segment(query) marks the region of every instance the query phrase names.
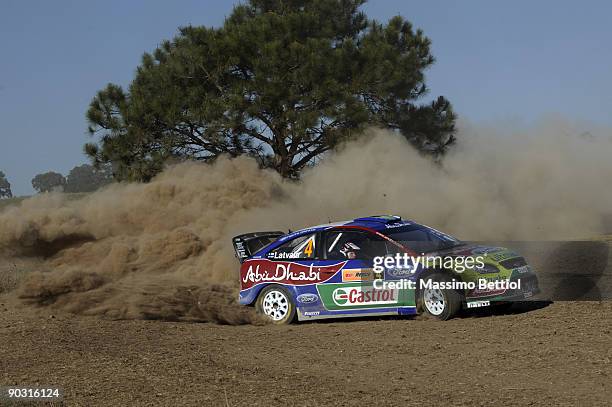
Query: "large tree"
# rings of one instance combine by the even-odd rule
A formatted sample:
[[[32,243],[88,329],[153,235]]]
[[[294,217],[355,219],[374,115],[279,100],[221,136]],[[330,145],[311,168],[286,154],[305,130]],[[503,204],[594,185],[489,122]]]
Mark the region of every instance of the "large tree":
[[[248,154],[257,157],[263,166],[272,167],[285,177],[297,177],[302,168],[312,163],[322,154],[368,125],[373,125],[398,130],[420,150],[439,155],[453,142],[455,116],[448,101],[441,96],[427,104],[416,104],[427,92],[423,72],[434,62],[428,38],[402,17],[396,15],[386,25],[367,18],[359,9],[365,0],[251,0],[236,7],[220,28],[184,27],[172,41],[165,41],[151,54],[145,54],[128,91],[111,83],[94,97],[87,113],[91,133],[100,135],[99,142],[85,145],[85,151],[96,163],[113,162],[119,178],[147,179],[156,173],[168,157],[209,160],[221,154],[237,155]]]
[[[66,181],[65,177],[62,174],[51,171],[45,173],[39,174],[34,177],[31,182],[33,187],[38,193],[49,192],[63,192]]]
[[[0,173],[0,199],[7,198],[12,198],[12,196],[11,185],[6,177],[6,176],[1,170]]]

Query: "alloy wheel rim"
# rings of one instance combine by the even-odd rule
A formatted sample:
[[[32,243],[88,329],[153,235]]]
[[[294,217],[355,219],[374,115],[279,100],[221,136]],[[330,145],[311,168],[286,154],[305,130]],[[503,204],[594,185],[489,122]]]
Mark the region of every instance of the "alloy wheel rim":
[[[288,299],[286,295],[280,291],[272,290],[265,294],[262,304],[263,313],[270,318],[275,321],[279,321],[286,317],[289,311],[289,303]]]
[[[440,289],[426,289],[424,292],[424,301],[427,311],[431,314],[435,316],[442,314],[445,308],[445,299],[443,294]]]

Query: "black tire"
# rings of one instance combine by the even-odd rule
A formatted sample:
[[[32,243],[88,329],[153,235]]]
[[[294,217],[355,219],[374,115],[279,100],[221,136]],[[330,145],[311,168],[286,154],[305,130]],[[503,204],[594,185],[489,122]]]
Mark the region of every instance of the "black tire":
[[[296,313],[296,307],[288,290],[279,285],[269,285],[260,292],[255,304],[256,311],[268,319],[275,324],[290,324],[295,319]]]
[[[462,296],[457,290],[451,289],[431,290],[419,287],[417,299],[418,309],[421,314],[432,319],[443,320],[447,320],[453,318],[461,308],[462,302]],[[424,277],[423,281],[442,282],[446,283],[458,280],[445,272],[434,272]]]

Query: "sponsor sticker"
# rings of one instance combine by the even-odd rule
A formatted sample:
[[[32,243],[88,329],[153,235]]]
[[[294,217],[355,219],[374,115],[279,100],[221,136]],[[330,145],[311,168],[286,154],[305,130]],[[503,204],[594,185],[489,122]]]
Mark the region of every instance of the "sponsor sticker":
[[[526,266],[522,266],[515,269],[516,272],[521,274],[523,273],[527,273],[529,270],[530,269],[528,265],[524,265]]]
[[[288,253],[280,252],[272,252],[267,255],[268,258],[273,259],[299,259],[302,253],[298,252],[292,252]]]
[[[312,293],[305,293],[297,296],[297,302],[301,303],[302,304],[309,304],[317,302],[319,298],[316,294]]]
[[[401,227],[410,225],[413,223],[406,221],[399,221],[395,223],[385,224],[385,228],[388,229],[398,228]]]
[[[238,252],[238,257],[241,259],[247,257],[247,254],[242,241],[239,240],[235,242],[236,251]]]
[[[344,307],[349,307],[363,305],[370,305],[393,304],[398,302],[398,289],[375,289],[372,287],[341,287],[335,289],[332,294],[332,300],[337,306]]]
[[[490,254],[497,253],[506,249],[498,247],[484,247],[480,246],[475,248],[471,249],[471,253],[474,254]]]
[[[412,267],[403,267],[399,268],[390,268],[385,270],[386,275],[392,278],[407,278],[413,276],[414,272],[414,268]]]
[[[247,260],[243,265],[241,269],[241,289],[248,289],[260,283],[273,283],[295,285],[306,285],[324,282],[328,280],[346,264],[346,261],[336,264],[325,266],[316,266],[312,263],[308,265],[298,263],[263,260]]]
[[[506,252],[493,253],[493,254],[489,253],[487,256],[488,258],[493,260],[494,261],[499,262],[508,259],[516,257],[520,257],[515,253],[510,251],[506,251]]]
[[[467,308],[475,308],[488,306],[490,305],[490,301],[475,301],[471,302],[468,302],[467,304]]]
[[[283,242],[291,239],[299,235],[306,234],[310,232],[314,232],[318,229],[314,228],[306,228],[308,229],[299,230],[280,237],[277,241],[279,242]]]
[[[537,283],[533,281],[528,281],[525,283],[525,287],[523,290],[523,296],[524,298],[528,298],[532,297],[537,290]]]
[[[497,277],[483,277],[478,279],[478,283],[476,287],[468,292],[466,296],[470,298],[479,297],[494,296],[504,294],[507,290],[511,289],[515,289],[516,282],[512,282],[508,279],[495,276]]]
[[[373,269],[342,269],[342,281],[345,282],[371,281],[374,280],[374,273]]]

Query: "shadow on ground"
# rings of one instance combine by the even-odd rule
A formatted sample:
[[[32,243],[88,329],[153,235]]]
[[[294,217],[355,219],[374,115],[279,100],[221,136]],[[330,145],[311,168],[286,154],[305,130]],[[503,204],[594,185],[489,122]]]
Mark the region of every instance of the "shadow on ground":
[[[545,308],[553,304],[553,301],[541,300],[536,300],[532,301],[519,301],[493,306],[466,310],[462,310],[457,317],[460,318],[473,318],[488,317],[502,315],[510,315],[523,314]]]

